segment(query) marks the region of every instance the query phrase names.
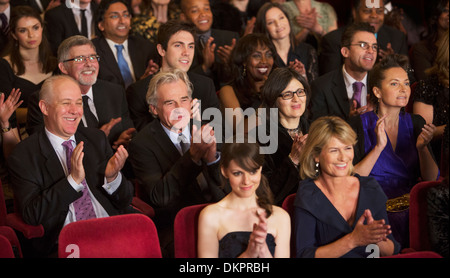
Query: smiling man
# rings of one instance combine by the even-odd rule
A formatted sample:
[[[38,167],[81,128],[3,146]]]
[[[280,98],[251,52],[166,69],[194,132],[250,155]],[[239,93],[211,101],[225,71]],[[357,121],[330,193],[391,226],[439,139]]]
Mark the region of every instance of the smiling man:
[[[100,66],[99,79],[103,79],[115,83],[119,84],[126,88],[131,84],[147,76],[149,72],[153,71],[158,68],[156,63],[158,58],[154,44],[140,36],[129,35],[132,13],[129,6],[125,0],[102,0],[99,6],[97,21],[98,27],[103,36],[92,39],[98,53],[102,58],[100,61]]]
[[[45,233],[43,237],[31,240],[34,252],[33,256],[45,256],[55,252],[57,239],[62,227],[72,222],[115,215],[134,211],[129,207],[133,197],[132,185],[120,172],[128,156],[126,149],[121,145],[114,155],[103,132],[93,128],[80,128],[79,124],[83,115],[83,104],[81,92],[78,82],[66,75],[58,75],[49,78],[45,81],[39,95],[39,106],[44,118],[45,127],[40,127],[39,131],[19,143],[9,157],[8,164],[15,197],[18,207],[18,211],[22,216],[25,222],[32,225],[43,225]]]
[[[389,1],[381,0],[353,0],[352,15],[354,23],[366,22],[373,26],[379,49],[378,51],[379,59],[390,53],[394,53],[408,55],[408,47],[405,34],[399,30],[384,24],[384,4]],[[343,57],[340,52],[341,46],[341,39],[345,29],[348,26],[344,26],[327,34],[322,38],[319,59],[319,64],[320,74],[322,75],[341,66],[343,62]]]
[[[98,56],[95,47],[91,41],[83,36],[72,36],[62,42],[58,50],[58,65],[60,70],[63,74],[68,75],[76,80],[80,86],[83,97],[84,104],[84,115],[81,121],[81,126],[86,126],[101,129],[107,136],[112,147],[116,149],[120,145],[127,146],[135,129],[129,115],[124,88],[119,85],[96,78],[98,77],[100,67],[99,62],[100,56]],[[31,134],[37,131],[43,124],[43,118],[40,110],[38,106],[38,91],[30,96],[27,117],[27,133]]]
[[[376,61],[378,45],[374,33],[374,28],[368,23],[355,23],[347,27],[342,37],[341,48],[341,53],[344,58],[344,65],[339,68],[319,77],[311,83],[311,89],[312,93],[311,102],[310,119],[314,120],[322,116],[338,116],[345,120],[354,115],[361,114],[371,110],[371,106],[368,102],[367,79],[368,72],[372,69]]]
[[[154,219],[158,232],[163,253],[169,257],[173,256],[173,225],[176,214],[183,207],[195,204],[218,201],[225,195],[220,186],[220,174],[219,164],[220,156],[216,149],[216,142],[211,127],[207,125],[202,126],[201,130],[202,134],[201,140],[196,140],[200,130],[189,124],[190,120],[192,89],[190,82],[186,73],[178,69],[159,72],[151,79],[146,97],[149,109],[156,119],[144,127],[131,142],[129,147],[130,159],[135,175],[142,188],[140,198],[150,204],[155,209],[156,215]]]
[[[195,27],[191,24],[174,20],[171,20],[160,26],[157,38],[157,49],[162,61],[160,70],[161,72],[177,69],[187,72],[189,79],[192,83],[193,87],[192,97],[201,101],[201,112],[210,107],[219,108],[219,102],[213,82],[211,78],[189,71],[194,58],[195,46]],[[146,95],[150,81],[154,75],[151,75],[131,85],[127,90],[127,99],[131,118],[137,130],[140,130],[154,119],[149,111],[148,105],[146,101]]]

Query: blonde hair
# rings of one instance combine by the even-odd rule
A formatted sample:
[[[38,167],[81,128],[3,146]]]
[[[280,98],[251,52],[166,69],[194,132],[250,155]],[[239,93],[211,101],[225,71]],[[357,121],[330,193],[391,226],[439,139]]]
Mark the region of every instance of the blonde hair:
[[[438,76],[439,82],[443,85],[447,87],[449,86],[449,31],[447,30],[443,36],[438,40],[436,44],[437,48],[437,52],[433,66],[425,71],[426,75],[432,75],[434,74]]]
[[[186,85],[188,90],[188,96],[192,99],[192,94],[193,88],[192,84],[189,79],[188,75],[184,71],[177,69],[166,71],[163,72],[161,71],[152,77],[150,81],[146,96],[146,101],[148,105],[157,106],[158,98],[158,89],[161,85],[169,83],[173,83],[179,81],[179,80],[183,81]],[[151,114],[156,117],[153,113]]]
[[[300,177],[303,179],[308,178],[317,179],[315,158],[319,156],[324,146],[329,142],[333,136],[345,144],[350,144],[353,146],[356,144],[357,138],[356,134],[350,126],[344,120],[339,117],[333,116],[325,116],[317,119],[311,124],[306,143],[300,156]],[[349,174],[353,174],[353,164],[349,168]]]

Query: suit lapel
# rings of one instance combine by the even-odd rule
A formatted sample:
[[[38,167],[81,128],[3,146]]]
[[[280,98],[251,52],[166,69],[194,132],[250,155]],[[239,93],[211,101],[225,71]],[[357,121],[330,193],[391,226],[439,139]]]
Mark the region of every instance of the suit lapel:
[[[101,52],[100,56],[103,61],[105,66],[112,71],[115,76],[119,77],[123,84],[123,80],[118,64],[114,55],[105,38],[103,37],[99,39],[99,41],[100,49],[97,49],[98,52]]]
[[[334,86],[332,88],[332,94],[335,98],[337,104],[343,115],[347,115],[345,116],[348,117],[350,109],[350,105],[348,99],[348,97],[344,80],[343,75],[342,69],[337,72],[333,79]]]
[[[79,35],[80,33],[80,32],[76,23],[74,15],[71,9],[70,9],[66,7],[63,10],[65,20],[66,19],[71,29],[71,33],[74,34]]]
[[[157,145],[158,144],[160,147],[161,151],[165,153],[166,157],[168,157],[171,161],[174,164],[181,156],[178,150],[172,142],[161,125],[159,120],[154,120],[153,123],[151,131],[151,135]]]
[[[145,57],[139,57],[140,51],[136,51],[138,50],[138,45],[137,47],[135,39],[133,36],[129,36],[128,39],[128,51],[132,64],[136,80],[138,80],[143,73],[141,70],[143,68],[142,66],[143,58]]]
[[[45,163],[45,167],[53,182],[59,180],[63,176],[65,176],[64,170],[61,164],[59,159],[56,154],[45,132],[43,127],[39,135],[39,145],[41,149],[41,153],[46,159]]]

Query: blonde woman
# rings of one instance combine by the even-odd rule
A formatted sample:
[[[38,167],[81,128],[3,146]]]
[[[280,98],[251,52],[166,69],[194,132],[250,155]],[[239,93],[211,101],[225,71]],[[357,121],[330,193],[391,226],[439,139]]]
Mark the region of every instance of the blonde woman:
[[[328,116],[319,118],[313,122],[309,130],[308,138],[300,157],[300,175],[304,180],[300,182],[295,201],[295,211],[294,228],[297,257],[331,258],[344,257],[367,257],[366,248],[369,244],[377,244],[381,256],[391,255],[399,251],[399,246],[392,236],[385,209],[386,197],[381,188],[374,178],[361,176],[353,173],[353,147],[356,142],[356,134],[348,124],[339,117]]]

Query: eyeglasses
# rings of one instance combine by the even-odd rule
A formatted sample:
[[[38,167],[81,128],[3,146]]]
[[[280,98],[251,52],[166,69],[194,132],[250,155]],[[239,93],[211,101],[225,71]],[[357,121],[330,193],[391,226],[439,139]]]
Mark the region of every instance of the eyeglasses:
[[[89,62],[87,61],[92,62],[97,61],[97,63],[100,59],[100,56],[98,55],[91,55],[89,56],[80,56],[70,59],[64,60],[63,62],[75,61],[74,62],[74,63],[78,63]]]
[[[279,97],[280,97],[284,100],[289,100],[293,98],[295,93],[299,98],[306,97],[306,93],[304,89],[303,88],[299,88],[299,89],[293,92],[292,91],[288,91],[280,94]]]
[[[371,47],[373,51],[377,51],[378,50],[378,46],[379,45],[375,44],[370,45],[369,43],[363,42],[359,42],[361,43],[347,45],[350,46],[355,45],[359,46],[363,49],[365,50],[369,50],[370,46]]]

